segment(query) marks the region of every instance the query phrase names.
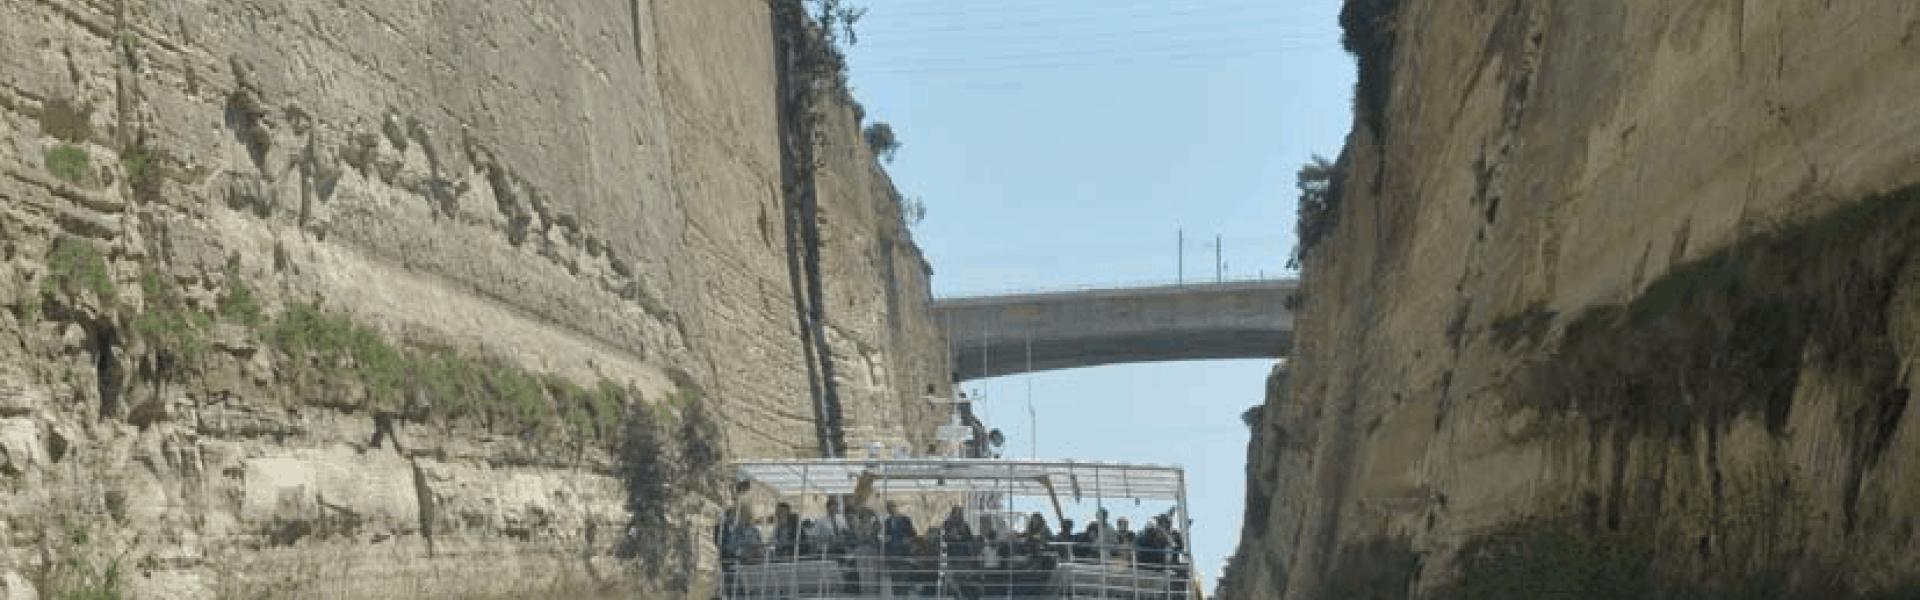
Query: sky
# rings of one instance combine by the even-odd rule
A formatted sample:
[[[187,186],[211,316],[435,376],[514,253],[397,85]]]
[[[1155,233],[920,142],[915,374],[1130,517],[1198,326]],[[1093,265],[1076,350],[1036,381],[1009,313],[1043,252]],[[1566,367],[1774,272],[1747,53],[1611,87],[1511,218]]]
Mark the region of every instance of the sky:
[[[1338,0],[848,0],[869,10],[856,24],[857,43],[848,48],[851,82],[871,121],[889,122],[902,144],[888,170],[905,196],[920,198],[928,210],[913,234],[933,266],[935,296],[1281,275],[1294,242],[1294,173],[1312,154],[1336,155],[1349,127],[1354,65],[1338,44]],[[1211,579],[1237,543],[1243,507],[1247,430],[1238,415],[1262,400],[1270,359],[1118,365],[995,378],[968,385],[987,394],[978,411],[1007,437],[1007,455],[1177,464],[1186,467],[1196,561]],[[1091,504],[1066,508],[1080,522],[1093,511]]]

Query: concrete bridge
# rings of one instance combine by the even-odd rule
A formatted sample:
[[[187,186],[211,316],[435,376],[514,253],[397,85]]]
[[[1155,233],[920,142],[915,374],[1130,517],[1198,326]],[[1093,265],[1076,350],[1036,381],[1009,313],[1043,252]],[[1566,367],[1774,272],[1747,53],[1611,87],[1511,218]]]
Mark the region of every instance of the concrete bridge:
[[[935,299],[933,306],[936,320],[948,332],[956,373],[965,380],[1027,372],[1036,371],[1125,363],[1181,360],[1283,357],[1290,347],[1293,316],[1288,300],[1298,288],[1296,279],[1193,284]]]

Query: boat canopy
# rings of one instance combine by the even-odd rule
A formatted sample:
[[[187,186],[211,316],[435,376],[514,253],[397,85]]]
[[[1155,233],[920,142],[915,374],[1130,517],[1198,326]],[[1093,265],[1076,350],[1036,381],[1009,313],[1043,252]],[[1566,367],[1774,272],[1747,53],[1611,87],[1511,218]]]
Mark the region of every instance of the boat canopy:
[[[1016,496],[1157,500],[1183,502],[1184,471],[1172,466],[1076,461],[1048,461],[956,458],[931,458],[923,459],[806,459],[745,461],[734,463],[739,475],[781,494],[879,495],[966,492],[1006,494]]]

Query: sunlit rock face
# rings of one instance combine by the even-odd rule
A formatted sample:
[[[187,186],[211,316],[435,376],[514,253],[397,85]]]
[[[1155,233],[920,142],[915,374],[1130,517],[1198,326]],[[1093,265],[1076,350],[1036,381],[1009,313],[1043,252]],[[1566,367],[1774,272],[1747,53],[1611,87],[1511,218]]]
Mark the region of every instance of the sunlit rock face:
[[[1585,597],[1837,597],[1911,594],[1920,568],[1910,557],[1920,538],[1920,415],[1909,409],[1920,341],[1920,245],[1912,186],[1920,181],[1920,116],[1908,101],[1920,90],[1920,9],[1892,4],[1795,2],[1619,3],[1376,1],[1349,1],[1343,20],[1362,74],[1335,203],[1308,248],[1290,376],[1272,386],[1250,453],[1248,522],[1225,589],[1234,598],[1519,598],[1571,593]]]
[[[0,482],[0,589],[10,598],[115,590],[137,597],[475,597],[696,594],[708,566],[715,458],[817,456],[828,438],[837,446],[925,447],[936,419],[919,396],[947,379],[940,334],[927,315],[929,270],[900,218],[897,193],[861,140],[855,106],[816,73],[794,71],[795,40],[816,34],[759,0],[536,2],[125,1],[0,2]],[[805,144],[806,166],[782,145]],[[639,486],[634,472],[671,479]]]

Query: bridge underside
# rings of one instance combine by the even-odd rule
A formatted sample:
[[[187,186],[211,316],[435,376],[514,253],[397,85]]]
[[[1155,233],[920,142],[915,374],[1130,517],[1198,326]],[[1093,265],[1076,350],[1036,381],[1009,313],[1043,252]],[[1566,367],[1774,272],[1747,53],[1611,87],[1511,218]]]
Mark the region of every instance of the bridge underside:
[[[1116,364],[1192,360],[1279,358],[1284,356],[1291,343],[1290,332],[1271,328],[1137,332],[1061,339],[1031,339],[1031,360],[1029,364],[1029,342],[1025,339],[960,340],[954,349],[954,367],[960,379],[970,380],[1029,372]]]
[[[934,310],[951,343],[954,372],[962,379],[975,379],[1027,372],[1126,363],[1209,359],[1284,358],[1291,344],[1292,312],[1286,307],[1298,284],[1290,280],[1177,285],[936,300]]]

